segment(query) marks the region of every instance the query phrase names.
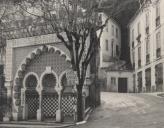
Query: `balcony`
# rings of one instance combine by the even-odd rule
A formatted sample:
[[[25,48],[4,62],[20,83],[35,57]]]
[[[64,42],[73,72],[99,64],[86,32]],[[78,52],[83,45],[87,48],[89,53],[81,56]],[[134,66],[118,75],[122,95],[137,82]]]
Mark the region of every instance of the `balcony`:
[[[141,43],[141,34],[139,34],[136,39],[138,42],[139,43]]]
[[[147,26],[145,30],[146,34],[149,35],[149,26]]]
[[[161,56],[161,48],[157,48],[156,51],[156,58],[160,58]]]
[[[150,62],[150,54],[147,54],[146,57],[146,64],[149,64]]]
[[[138,68],[142,67],[141,66],[141,60],[138,60]]]
[[[160,26],[160,17],[159,15],[156,19],[156,27]]]

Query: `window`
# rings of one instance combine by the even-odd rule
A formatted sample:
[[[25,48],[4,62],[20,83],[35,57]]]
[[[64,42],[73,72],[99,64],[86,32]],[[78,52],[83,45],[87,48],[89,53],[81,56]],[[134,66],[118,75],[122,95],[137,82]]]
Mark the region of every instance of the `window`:
[[[137,26],[138,34],[139,36],[140,34],[140,21]]]
[[[112,34],[114,37],[114,25],[112,25]]]
[[[134,29],[132,29],[132,41],[134,41]]]
[[[132,63],[134,69],[135,67],[135,54],[133,50],[132,55]]]
[[[99,19],[98,24],[101,25],[102,23],[102,14],[99,14],[98,21]]]
[[[160,5],[158,3],[156,6],[156,26],[157,28],[160,24]]]
[[[120,46],[116,45],[116,53],[118,57],[119,55],[119,47]]]
[[[160,16],[160,5],[158,3],[156,6],[156,18]]]
[[[140,61],[141,57],[141,47],[139,47],[138,50],[138,58]]]
[[[142,92],[142,72],[138,72],[140,73],[137,73],[137,75],[138,81],[137,79],[138,83],[138,92]]]
[[[141,47],[139,47],[138,50],[138,67],[141,67]]]
[[[161,46],[160,42],[161,43],[160,37],[160,33],[159,31],[156,35],[156,40],[157,48],[160,48]]]
[[[146,15],[146,27],[150,26],[149,25],[149,12],[147,12]]]
[[[146,92],[150,92],[151,90],[151,68],[149,68],[145,70],[145,80],[146,88]]]
[[[108,51],[109,50],[108,41],[107,39],[106,41],[106,51]]]
[[[115,77],[111,77],[111,85],[116,85],[116,78]]]
[[[118,38],[118,28],[116,28],[116,38]]]
[[[106,26],[106,32],[108,32],[108,26]]]
[[[146,40],[146,64],[149,64],[150,62],[150,42],[149,38],[147,39]]]
[[[159,91],[163,91],[163,64],[159,63],[161,64],[157,64],[155,67],[155,76],[156,90]]]
[[[132,48],[134,48],[134,29],[132,29],[132,37],[131,35],[132,43]]]
[[[158,59],[161,55],[161,38],[160,33],[159,31],[156,35],[156,56]]]
[[[147,39],[146,40],[146,55],[150,53],[150,42],[149,38]]]
[[[146,34],[149,34],[149,12],[147,12],[146,17]]]
[[[137,39],[138,43],[141,43],[141,35],[140,31],[141,33],[140,28],[140,21],[137,25],[137,31],[138,35],[136,39]]]
[[[112,38],[111,45],[111,54],[113,58],[114,56],[114,49],[113,51],[114,44],[114,40]]]

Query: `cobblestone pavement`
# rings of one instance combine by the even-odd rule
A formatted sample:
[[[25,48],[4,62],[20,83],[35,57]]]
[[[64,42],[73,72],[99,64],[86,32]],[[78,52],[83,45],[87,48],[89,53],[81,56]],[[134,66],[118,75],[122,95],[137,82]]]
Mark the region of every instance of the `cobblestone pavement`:
[[[91,114],[90,118],[86,124],[75,126],[75,128],[164,128],[164,98],[158,97],[153,95],[145,94],[129,94],[111,93],[103,92],[101,96],[102,102],[101,106],[100,107],[95,109],[95,111]]]

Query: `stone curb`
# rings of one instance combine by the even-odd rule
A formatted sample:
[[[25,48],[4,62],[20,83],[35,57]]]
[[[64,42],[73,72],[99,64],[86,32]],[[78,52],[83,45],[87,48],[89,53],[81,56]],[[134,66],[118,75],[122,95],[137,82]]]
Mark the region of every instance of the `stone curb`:
[[[46,124],[48,125],[44,124],[22,124],[24,123],[20,124],[16,124],[12,123],[14,124],[0,123],[0,128],[64,128],[72,126],[73,126],[77,125],[73,123],[71,124],[63,124],[56,126],[55,127],[55,123],[53,127],[53,124]]]
[[[91,109],[90,107],[89,110],[88,110],[86,115],[83,121],[75,123],[69,124],[64,124],[60,126],[51,126],[53,125],[52,123],[50,127],[50,124],[45,125],[47,124],[42,125],[44,124],[40,125],[42,124],[38,124],[36,125],[37,124],[32,125],[31,123],[31,125],[23,123],[21,124],[10,123],[10,124],[5,123],[1,122],[3,123],[0,122],[0,128],[64,128],[73,126],[80,125],[87,123],[88,119],[89,119],[90,115],[93,111],[92,107]]]

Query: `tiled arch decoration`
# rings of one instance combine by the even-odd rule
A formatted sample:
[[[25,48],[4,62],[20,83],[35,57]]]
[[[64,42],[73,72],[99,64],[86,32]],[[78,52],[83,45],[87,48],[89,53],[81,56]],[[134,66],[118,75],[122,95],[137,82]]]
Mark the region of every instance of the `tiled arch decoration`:
[[[64,57],[66,62],[70,63],[70,57],[64,52],[60,49],[54,46],[46,45],[39,47],[33,51],[23,60],[19,66],[18,70],[17,71],[14,79],[13,92],[13,99],[14,111],[18,112],[19,110],[18,111],[20,104],[21,106],[21,90],[22,84],[21,84],[24,77],[24,75],[26,71],[27,66],[29,65],[31,61],[36,57],[34,56],[38,56],[41,55],[41,54],[46,52],[55,53],[59,54],[59,56]]]

